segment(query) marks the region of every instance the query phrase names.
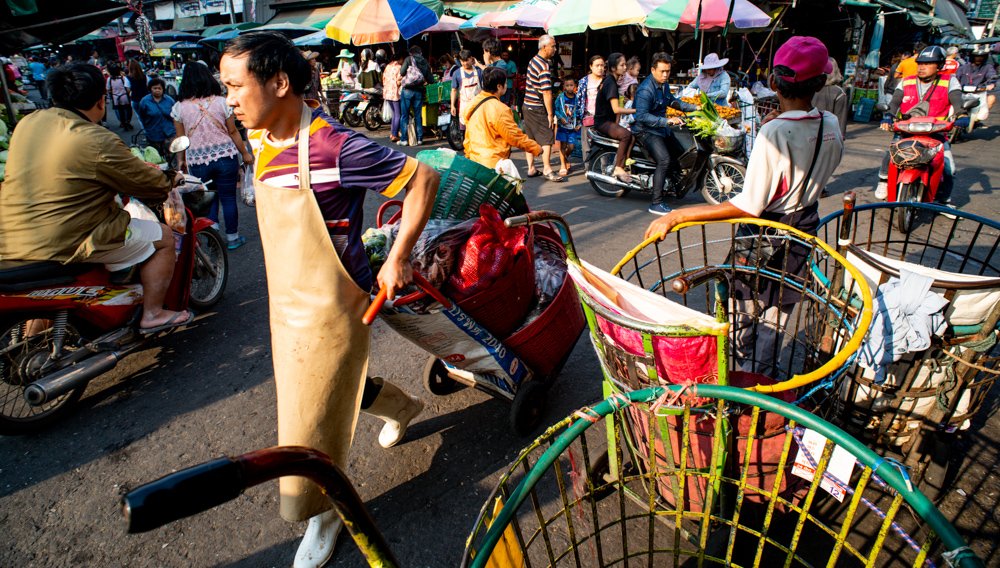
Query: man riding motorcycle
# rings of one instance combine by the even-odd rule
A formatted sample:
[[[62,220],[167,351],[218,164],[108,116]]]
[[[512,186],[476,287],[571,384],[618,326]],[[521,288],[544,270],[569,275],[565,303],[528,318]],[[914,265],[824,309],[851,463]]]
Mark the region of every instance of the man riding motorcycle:
[[[636,137],[656,163],[652,184],[652,202],[648,211],[656,215],[665,215],[672,210],[664,202],[664,186],[668,173],[677,168],[675,158],[681,151],[679,143],[670,128],[671,124],[680,124],[681,120],[677,118],[666,119],[666,112],[668,107],[685,112],[691,112],[698,110],[696,106],[679,100],[671,94],[668,82],[671,70],[672,60],[671,55],[661,52],[653,55],[650,75],[642,82],[637,91],[635,101],[635,122],[632,128]]]
[[[997,73],[993,64],[989,61],[988,52],[982,49],[978,49],[972,53],[970,62],[961,66],[956,75],[961,87],[972,87],[985,90],[987,94],[987,107],[991,110],[996,100],[996,89]]]
[[[139,332],[150,333],[189,323],[194,314],[163,309],[163,303],[173,272],[176,258],[172,231],[164,224],[134,219],[115,202],[116,193],[162,202],[172,187],[183,182],[183,174],[169,170],[165,173],[134,156],[119,137],[98,124],[105,113],[105,81],[99,69],[89,64],[75,63],[51,70],[46,78],[54,107],[32,113],[19,123],[11,138],[5,180],[0,196],[0,261],[45,261],[99,263],[113,271],[139,264],[144,306]]]
[[[903,78],[897,86],[881,125],[882,130],[890,131],[895,117],[928,116],[943,120],[947,119],[953,108],[958,115],[962,108],[962,90],[956,77],[944,78],[940,73],[946,59],[945,50],[938,46],[930,46],[923,49],[916,58],[918,66],[917,74]],[[951,204],[951,197],[955,167],[950,145],[942,134],[941,139],[944,144],[945,169],[941,183],[935,198],[936,203],[954,208]],[[879,173],[879,182],[875,195],[877,199],[886,199],[888,191],[887,184],[890,155],[887,149]],[[893,142],[900,139],[901,135],[897,133],[893,138]]]

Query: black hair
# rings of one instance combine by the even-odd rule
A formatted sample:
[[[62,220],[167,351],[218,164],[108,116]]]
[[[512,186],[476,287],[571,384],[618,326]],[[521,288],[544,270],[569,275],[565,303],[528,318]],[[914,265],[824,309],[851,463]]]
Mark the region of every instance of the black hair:
[[[287,75],[292,91],[295,95],[302,95],[311,81],[312,69],[299,50],[285,36],[275,32],[249,32],[228,41],[223,54],[234,58],[248,53],[247,69],[262,85],[282,71]]]
[[[505,70],[501,68],[493,66],[489,66],[482,71],[482,89],[487,92],[492,93],[496,93],[502,85],[506,85],[507,79],[507,74]]]
[[[562,79],[564,86],[567,81],[571,81],[575,84],[579,84],[576,78],[572,75],[570,74],[566,74]]]
[[[776,65],[773,71],[774,82],[778,92],[781,96],[787,99],[810,99],[820,90],[825,86],[827,75],[822,74],[804,81],[794,82],[785,79],[795,76],[795,71],[786,66]]]
[[[222,92],[220,83],[215,79],[207,65],[200,62],[189,62],[184,69],[177,99],[181,101],[190,99],[203,98],[213,96],[221,96]]]
[[[166,83],[162,78],[158,77],[153,77],[148,81],[147,87],[150,91],[155,86],[161,86],[165,91],[166,87]]]
[[[588,71],[590,68],[597,60],[605,60],[607,59],[603,56],[599,54],[590,57],[588,63]]]
[[[671,55],[665,52],[658,52],[653,54],[651,61],[651,68],[655,68],[659,63],[664,63],[672,65],[673,59]]]
[[[458,55],[458,59],[460,62],[464,62],[472,58],[473,56],[471,51],[467,49],[462,49]]]
[[[633,56],[627,60],[627,67],[630,69],[636,65],[641,65],[641,61],[639,57],[635,56]]]
[[[608,69],[609,72],[611,68],[616,67],[620,60],[626,59],[625,58],[624,54],[618,52],[614,52],[609,55],[606,60]]]
[[[415,45],[409,48],[409,54],[412,56],[422,56],[422,51],[420,47]]]
[[[106,91],[105,81],[102,72],[95,66],[85,63],[70,63],[50,70],[46,78],[46,85],[55,106],[68,109],[89,110],[100,100],[104,98]]]
[[[489,38],[482,43],[482,47],[484,52],[489,54],[494,57],[499,57],[502,52],[502,45],[500,41],[494,38]]]

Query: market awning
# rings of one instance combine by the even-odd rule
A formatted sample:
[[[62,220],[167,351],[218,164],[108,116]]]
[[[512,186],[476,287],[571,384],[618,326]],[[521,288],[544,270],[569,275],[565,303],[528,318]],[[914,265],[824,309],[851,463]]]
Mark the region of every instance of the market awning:
[[[38,10],[13,10],[9,2],[0,2],[0,52],[16,52],[34,45],[50,43],[57,44],[64,43],[83,36],[126,13],[128,8],[122,3],[111,0],[77,0],[73,2],[64,2],[60,0],[34,0],[30,2],[17,2],[19,6],[30,4]]]
[[[934,28],[941,34],[949,36],[960,36],[972,38],[970,26],[962,8],[952,0],[938,0],[931,14],[930,6],[920,0],[841,0],[841,5],[882,9],[890,13],[896,13],[905,14],[916,26]]]
[[[328,6],[330,7],[308,8],[282,11],[275,15],[267,24],[293,24],[311,27],[318,29],[323,29],[327,22],[335,16],[340,10],[342,6]]]
[[[467,18],[471,18],[483,13],[504,10],[517,3],[517,0],[506,0],[476,1],[472,0],[458,1],[444,0],[444,6],[445,10]]]
[[[964,8],[954,0],[938,0],[934,5],[934,16],[950,23],[954,30],[959,33],[963,33],[971,39],[973,38],[968,20]]]

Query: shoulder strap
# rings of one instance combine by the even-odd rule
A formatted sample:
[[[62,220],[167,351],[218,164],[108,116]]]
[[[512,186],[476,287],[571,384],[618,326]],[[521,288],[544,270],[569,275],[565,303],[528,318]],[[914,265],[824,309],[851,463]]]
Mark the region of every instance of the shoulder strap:
[[[802,202],[806,191],[807,185],[811,179],[812,174],[817,161],[823,139],[825,116],[825,111],[820,111],[820,122],[815,147],[810,166],[800,185],[800,193],[796,208],[797,210]]]
[[[466,122],[468,122],[481,106],[485,103],[490,100],[500,100],[495,96],[488,96],[483,98],[480,102],[475,105],[470,113]]]

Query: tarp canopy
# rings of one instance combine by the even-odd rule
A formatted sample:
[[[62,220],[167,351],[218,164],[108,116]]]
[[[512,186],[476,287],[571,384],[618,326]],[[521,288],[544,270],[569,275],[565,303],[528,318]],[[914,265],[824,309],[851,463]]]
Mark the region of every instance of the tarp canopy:
[[[61,0],[8,0],[0,2],[0,52],[13,53],[35,45],[51,43],[56,44],[65,43],[81,37],[126,13],[127,9],[123,2],[112,0],[76,0],[72,2],[65,2]]]
[[[488,12],[504,10],[516,4],[518,0],[501,0],[485,1],[481,2],[472,0],[460,1],[445,0],[444,5],[445,9],[463,17],[470,18]]]
[[[309,8],[290,10],[284,10],[275,15],[272,19],[268,21],[268,24],[293,24],[311,27],[318,29],[323,29],[328,22],[340,11],[341,6],[327,6],[329,7]]]

